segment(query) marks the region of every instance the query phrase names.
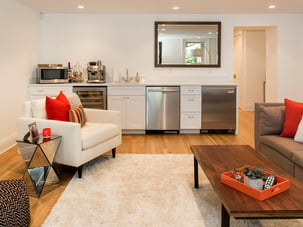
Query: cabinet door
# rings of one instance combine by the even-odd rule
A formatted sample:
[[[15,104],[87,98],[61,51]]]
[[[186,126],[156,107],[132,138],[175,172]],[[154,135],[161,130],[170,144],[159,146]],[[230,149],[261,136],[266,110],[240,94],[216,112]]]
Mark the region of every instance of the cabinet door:
[[[190,96],[185,95],[181,96],[181,112],[201,112],[201,96]]]
[[[126,113],[127,129],[145,129],[145,97],[143,96],[128,96],[127,98]]]
[[[28,99],[34,99],[45,98],[45,96],[52,96],[54,97],[58,95],[60,91],[63,91],[65,93],[72,93],[73,91],[73,90],[72,86],[59,86],[59,85],[55,87],[51,86],[39,85],[40,86],[35,85],[37,86],[28,86]]]
[[[122,129],[125,129],[126,127],[126,106],[126,100],[124,96],[108,96],[108,109],[111,110],[115,110],[120,111],[122,119]]]
[[[181,129],[200,129],[201,127],[201,113],[181,113]]]

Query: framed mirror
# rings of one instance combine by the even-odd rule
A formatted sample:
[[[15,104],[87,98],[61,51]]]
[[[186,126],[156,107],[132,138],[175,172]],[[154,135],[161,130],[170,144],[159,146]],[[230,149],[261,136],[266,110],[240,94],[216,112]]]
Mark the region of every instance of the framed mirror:
[[[155,67],[220,67],[221,59],[221,22],[175,22],[169,21],[163,22],[155,21]]]

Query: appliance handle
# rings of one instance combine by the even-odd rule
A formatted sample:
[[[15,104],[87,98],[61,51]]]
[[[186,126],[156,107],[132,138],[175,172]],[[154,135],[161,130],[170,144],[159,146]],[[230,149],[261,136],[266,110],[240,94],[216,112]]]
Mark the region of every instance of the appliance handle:
[[[176,89],[148,89],[148,92],[177,92],[180,90]]]

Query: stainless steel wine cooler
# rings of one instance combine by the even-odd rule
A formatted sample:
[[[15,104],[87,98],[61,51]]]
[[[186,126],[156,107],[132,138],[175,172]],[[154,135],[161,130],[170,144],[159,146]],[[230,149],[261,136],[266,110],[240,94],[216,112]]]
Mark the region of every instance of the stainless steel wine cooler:
[[[107,90],[106,86],[74,86],[73,88],[73,92],[77,93],[82,103],[83,107],[87,108],[106,109],[107,109]]]

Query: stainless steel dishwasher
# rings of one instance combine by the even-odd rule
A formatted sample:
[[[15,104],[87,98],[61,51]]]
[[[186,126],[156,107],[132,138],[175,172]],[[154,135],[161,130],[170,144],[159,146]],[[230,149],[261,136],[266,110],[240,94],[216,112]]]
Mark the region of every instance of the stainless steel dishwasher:
[[[202,121],[201,133],[218,132],[223,133],[225,132],[235,134],[237,125],[237,92],[236,86],[202,86]]]
[[[179,133],[180,127],[180,86],[147,86],[146,89],[146,133],[151,133],[160,132],[167,133],[174,132]]]

